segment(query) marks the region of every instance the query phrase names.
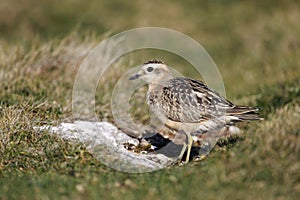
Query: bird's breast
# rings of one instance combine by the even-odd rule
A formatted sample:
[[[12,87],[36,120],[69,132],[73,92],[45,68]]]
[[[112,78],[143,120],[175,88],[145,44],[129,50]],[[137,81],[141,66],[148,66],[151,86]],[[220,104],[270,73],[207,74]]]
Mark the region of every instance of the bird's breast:
[[[147,103],[149,106],[153,106],[159,102],[159,98],[158,94],[152,93],[153,92],[148,92],[147,97]]]

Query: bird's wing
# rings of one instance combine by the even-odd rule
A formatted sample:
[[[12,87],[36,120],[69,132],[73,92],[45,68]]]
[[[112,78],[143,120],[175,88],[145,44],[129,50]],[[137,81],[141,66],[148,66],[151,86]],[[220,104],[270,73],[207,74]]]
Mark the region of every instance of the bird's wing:
[[[212,90],[206,85],[202,82],[197,80],[185,78],[175,78],[170,80],[168,85],[163,88],[162,97],[162,108],[165,114],[165,116],[171,120],[181,122],[197,123],[205,121],[211,119],[216,118],[225,114],[226,110],[230,109],[234,109],[235,105],[220,95],[216,92]]]

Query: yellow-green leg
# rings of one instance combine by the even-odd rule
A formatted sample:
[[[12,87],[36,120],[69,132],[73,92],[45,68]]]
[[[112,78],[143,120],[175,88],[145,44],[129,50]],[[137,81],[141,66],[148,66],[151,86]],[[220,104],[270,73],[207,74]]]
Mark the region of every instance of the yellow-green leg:
[[[186,161],[185,159],[184,164],[188,163],[189,162],[190,154],[193,142],[193,139],[190,133],[186,133],[187,139],[187,150]]]
[[[182,149],[182,150],[179,156],[179,161],[181,161],[187,147],[187,145],[188,144],[184,143]]]
[[[185,164],[189,162],[189,160],[190,154],[193,142],[193,141],[192,137],[190,133],[186,133],[187,139],[187,143],[184,143],[183,146],[182,150],[179,156],[180,160],[181,160],[186,150],[187,150],[187,154],[184,162],[182,163]]]

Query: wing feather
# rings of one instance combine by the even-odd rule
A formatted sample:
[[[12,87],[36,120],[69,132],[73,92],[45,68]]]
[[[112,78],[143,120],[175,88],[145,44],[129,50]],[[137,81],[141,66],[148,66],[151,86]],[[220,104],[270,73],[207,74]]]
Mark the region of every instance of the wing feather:
[[[220,95],[216,92],[210,89],[207,85],[200,81],[192,79],[184,78],[174,78],[169,81],[169,84],[163,88],[162,97],[162,108],[167,118],[174,121],[179,122],[199,123],[204,121],[226,115],[230,115],[240,117],[244,114],[248,114],[246,118],[249,118],[249,113],[255,109],[247,107],[236,106],[231,102]]]

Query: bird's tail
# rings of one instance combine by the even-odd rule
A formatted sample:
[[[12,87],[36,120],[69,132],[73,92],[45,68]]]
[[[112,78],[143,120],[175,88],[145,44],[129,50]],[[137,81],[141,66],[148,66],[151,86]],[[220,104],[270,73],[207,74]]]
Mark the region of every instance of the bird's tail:
[[[226,111],[226,114],[232,116],[236,118],[236,121],[240,121],[257,120],[262,120],[264,119],[259,116],[259,108],[255,108],[243,106],[235,106],[235,107]]]

